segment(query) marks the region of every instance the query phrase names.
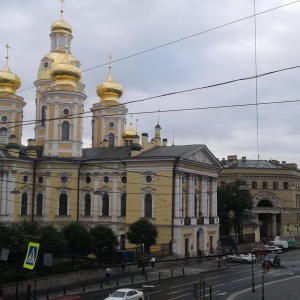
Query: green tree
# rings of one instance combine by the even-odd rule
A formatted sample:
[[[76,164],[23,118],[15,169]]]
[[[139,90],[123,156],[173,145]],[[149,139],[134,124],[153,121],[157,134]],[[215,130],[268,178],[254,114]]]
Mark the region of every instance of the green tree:
[[[118,245],[118,240],[116,235],[110,227],[103,225],[98,225],[90,229],[90,232],[94,239],[94,247],[96,255],[99,255],[101,252],[106,251],[115,251],[115,250]]]
[[[220,219],[220,235],[222,236],[229,235],[232,228],[234,228],[235,232],[240,232],[241,221],[242,215],[245,209],[252,210],[252,196],[249,190],[245,189],[244,190],[240,187],[247,187],[246,181],[240,179],[236,179],[236,180],[226,185],[225,188],[218,188],[218,215]]]
[[[143,243],[146,254],[150,250],[150,246],[156,244],[156,240],[158,236],[158,231],[155,225],[148,221],[149,220],[143,219],[142,218],[131,224],[127,233],[127,238],[130,243],[141,247],[142,253],[143,251]]]
[[[63,233],[56,228],[51,225],[46,225],[48,226],[41,226],[39,230],[39,235],[41,236],[40,243],[40,250],[38,251],[45,253],[62,254],[66,253],[67,249],[67,243],[64,237]]]
[[[74,255],[86,255],[90,253],[93,249],[94,241],[93,242],[93,237],[90,233],[85,226],[79,223],[72,222],[64,227],[63,226],[62,232],[66,241],[67,245],[67,250],[69,254]]]

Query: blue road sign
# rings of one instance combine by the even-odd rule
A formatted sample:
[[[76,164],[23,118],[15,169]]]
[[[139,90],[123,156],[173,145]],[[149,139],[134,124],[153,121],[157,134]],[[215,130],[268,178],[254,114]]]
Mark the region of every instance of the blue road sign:
[[[34,268],[37,257],[40,244],[36,243],[30,242],[28,246],[28,248],[25,260],[23,266],[24,268],[31,269],[31,270]]]

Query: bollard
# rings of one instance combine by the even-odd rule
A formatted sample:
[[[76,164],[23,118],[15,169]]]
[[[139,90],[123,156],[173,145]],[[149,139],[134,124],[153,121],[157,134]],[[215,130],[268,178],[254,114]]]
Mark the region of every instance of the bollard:
[[[64,297],[66,294],[66,287],[64,287],[63,292]]]
[[[134,282],[133,275],[132,277],[132,284]]]
[[[47,300],[49,299],[49,290],[47,290],[46,297]]]
[[[85,284],[83,284],[83,292],[85,292]]]
[[[184,267],[183,270],[183,276],[185,274],[184,271]]]
[[[101,280],[100,285],[100,289],[102,289],[102,284],[103,284]]]
[[[145,277],[145,281],[147,281],[147,273],[146,271]]]
[[[37,300],[37,290],[35,286],[34,291],[34,300]]]
[[[161,277],[161,272],[159,270],[159,280]]]
[[[117,277],[116,282],[116,286],[119,286],[119,281]]]
[[[173,270],[171,268],[171,277],[173,277]]]

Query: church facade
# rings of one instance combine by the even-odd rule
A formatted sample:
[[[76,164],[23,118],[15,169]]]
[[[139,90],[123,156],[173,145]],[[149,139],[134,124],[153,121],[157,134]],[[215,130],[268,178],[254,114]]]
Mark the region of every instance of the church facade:
[[[167,140],[161,138],[161,127],[158,122],[154,128],[154,137],[149,139],[147,133],[139,134],[131,122],[126,129],[126,117],[128,110],[120,101],[123,91],[122,86],[113,80],[111,66],[109,70],[107,80],[97,86],[96,91],[100,100],[90,108],[92,115],[92,148],[83,148],[82,135],[85,94],[80,62],[71,52],[72,28],[64,19],[62,10],[60,19],[50,27],[50,52],[44,56],[40,62],[37,79],[34,83],[36,90],[35,108],[36,112],[35,137],[29,140],[26,146],[21,144],[23,110],[26,101],[16,93],[21,84],[21,79],[9,69],[8,53],[5,65],[0,75],[0,221],[7,225],[23,221],[51,224],[59,228],[70,222],[79,222],[89,227],[101,224],[109,225],[118,236],[122,250],[131,246],[126,239],[126,233],[130,224],[141,218],[146,218],[158,228],[159,233],[157,244],[170,244],[174,255],[181,257],[194,255],[199,249],[204,253],[214,253],[217,247],[219,224],[217,213],[217,179],[222,166],[205,145],[167,145]]]

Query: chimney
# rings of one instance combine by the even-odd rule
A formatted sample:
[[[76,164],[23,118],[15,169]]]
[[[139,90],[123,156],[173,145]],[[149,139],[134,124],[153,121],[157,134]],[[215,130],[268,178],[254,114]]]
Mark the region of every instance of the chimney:
[[[147,148],[148,140],[148,133],[142,133],[142,148],[146,149]]]
[[[28,146],[26,148],[26,155],[30,157],[31,158],[35,158],[37,157],[36,140],[34,139],[28,139],[27,142],[28,142]]]
[[[102,142],[103,147],[106,147],[104,148],[108,147],[108,140],[104,139]]]
[[[244,155],[242,158],[242,162],[246,162],[246,157]]]
[[[164,137],[162,145],[165,147],[167,146],[167,139],[165,138]]]

